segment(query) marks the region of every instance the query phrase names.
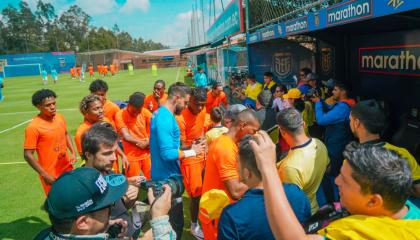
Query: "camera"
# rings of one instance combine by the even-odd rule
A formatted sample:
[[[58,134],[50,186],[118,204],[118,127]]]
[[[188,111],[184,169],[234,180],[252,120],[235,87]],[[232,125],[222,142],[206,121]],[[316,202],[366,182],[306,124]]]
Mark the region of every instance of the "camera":
[[[317,89],[315,88],[311,88],[307,93],[306,95],[305,93],[305,99],[306,101],[310,101],[312,98],[319,97],[319,93]]]
[[[114,239],[119,237],[117,236],[121,233],[122,227],[120,224],[113,224],[115,225],[111,225],[108,229],[107,233],[108,233],[110,239]]]
[[[156,181],[145,181],[141,183],[141,187],[146,191],[150,188],[152,188],[155,198],[157,198],[161,196],[164,192],[164,190],[163,186],[166,184],[170,186],[172,195],[172,199],[178,198],[181,197],[185,190],[185,188],[183,184],[183,181],[182,176],[174,175],[164,180]]]

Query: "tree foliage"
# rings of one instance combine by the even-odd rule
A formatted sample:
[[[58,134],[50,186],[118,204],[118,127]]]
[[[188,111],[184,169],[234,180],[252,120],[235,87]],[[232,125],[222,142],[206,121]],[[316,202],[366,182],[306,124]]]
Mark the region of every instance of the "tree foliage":
[[[136,39],[127,32],[121,31],[116,23],[111,30],[100,27],[98,28],[90,25],[91,17],[76,5],[71,6],[58,17],[52,4],[38,0],[35,11],[32,11],[27,2],[21,0],[16,8],[10,4],[0,12],[0,54],[11,53],[54,51],[73,51],[80,52],[109,49],[112,48],[134,51],[141,51],[156,50],[166,48],[164,45],[149,40],[145,41],[140,37]]]

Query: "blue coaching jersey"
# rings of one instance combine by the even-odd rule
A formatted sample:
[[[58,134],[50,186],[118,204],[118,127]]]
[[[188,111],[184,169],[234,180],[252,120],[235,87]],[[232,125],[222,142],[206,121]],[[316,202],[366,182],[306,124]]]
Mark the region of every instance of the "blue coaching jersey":
[[[240,200],[224,208],[218,223],[218,240],[233,239],[265,239],[263,240],[275,239],[269,225],[264,202],[264,194],[262,189],[249,189]],[[284,184],[284,190],[291,206],[299,221],[302,223],[308,220],[311,215],[311,209],[309,201],[303,191],[295,185],[291,184]]]
[[[174,116],[165,106],[162,106],[154,112],[151,121],[150,139],[151,165],[151,174],[152,180],[162,180],[166,179],[172,175],[181,175],[179,159],[180,137],[180,130]]]

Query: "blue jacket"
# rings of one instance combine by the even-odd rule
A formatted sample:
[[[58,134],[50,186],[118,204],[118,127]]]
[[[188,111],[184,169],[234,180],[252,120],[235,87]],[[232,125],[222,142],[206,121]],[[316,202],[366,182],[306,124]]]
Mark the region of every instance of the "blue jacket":
[[[194,78],[194,82],[196,87],[206,87],[207,85],[207,78],[205,73],[201,73],[199,72],[195,74]]]
[[[164,180],[173,175],[181,175],[179,160],[180,136],[180,130],[174,116],[165,106],[161,106],[158,110],[154,112],[151,122],[150,139],[151,165],[151,174],[152,180]]]
[[[334,176],[338,175],[343,161],[342,153],[346,145],[353,139],[353,135],[350,129],[349,120],[351,110],[351,106],[355,103],[352,99],[348,101],[342,101],[335,104],[331,106],[327,106],[329,111],[324,112],[323,105],[324,103],[320,101],[315,104],[315,111],[317,123],[322,126],[325,126],[324,142],[327,148],[330,161],[330,173]]]

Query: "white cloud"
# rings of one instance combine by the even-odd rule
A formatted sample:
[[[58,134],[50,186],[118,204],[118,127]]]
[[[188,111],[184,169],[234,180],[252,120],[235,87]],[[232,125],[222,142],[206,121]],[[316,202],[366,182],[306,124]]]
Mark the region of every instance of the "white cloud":
[[[140,11],[146,12],[148,11],[150,7],[150,3],[149,0],[127,0],[125,4],[121,7],[120,12],[129,14],[137,10],[142,10]]]
[[[90,1],[84,0],[77,0],[71,5],[77,5],[84,11],[91,16],[101,15],[106,14],[111,12],[117,7],[117,3],[113,0],[88,0]]]
[[[186,45],[188,40],[188,29],[190,28],[191,24],[192,10],[187,12],[179,13],[176,17],[174,23],[170,24],[163,27],[158,35],[154,40],[160,42],[165,45],[173,47],[181,47]],[[198,18],[202,17],[201,11],[197,11]],[[201,31],[201,25],[200,28]]]

